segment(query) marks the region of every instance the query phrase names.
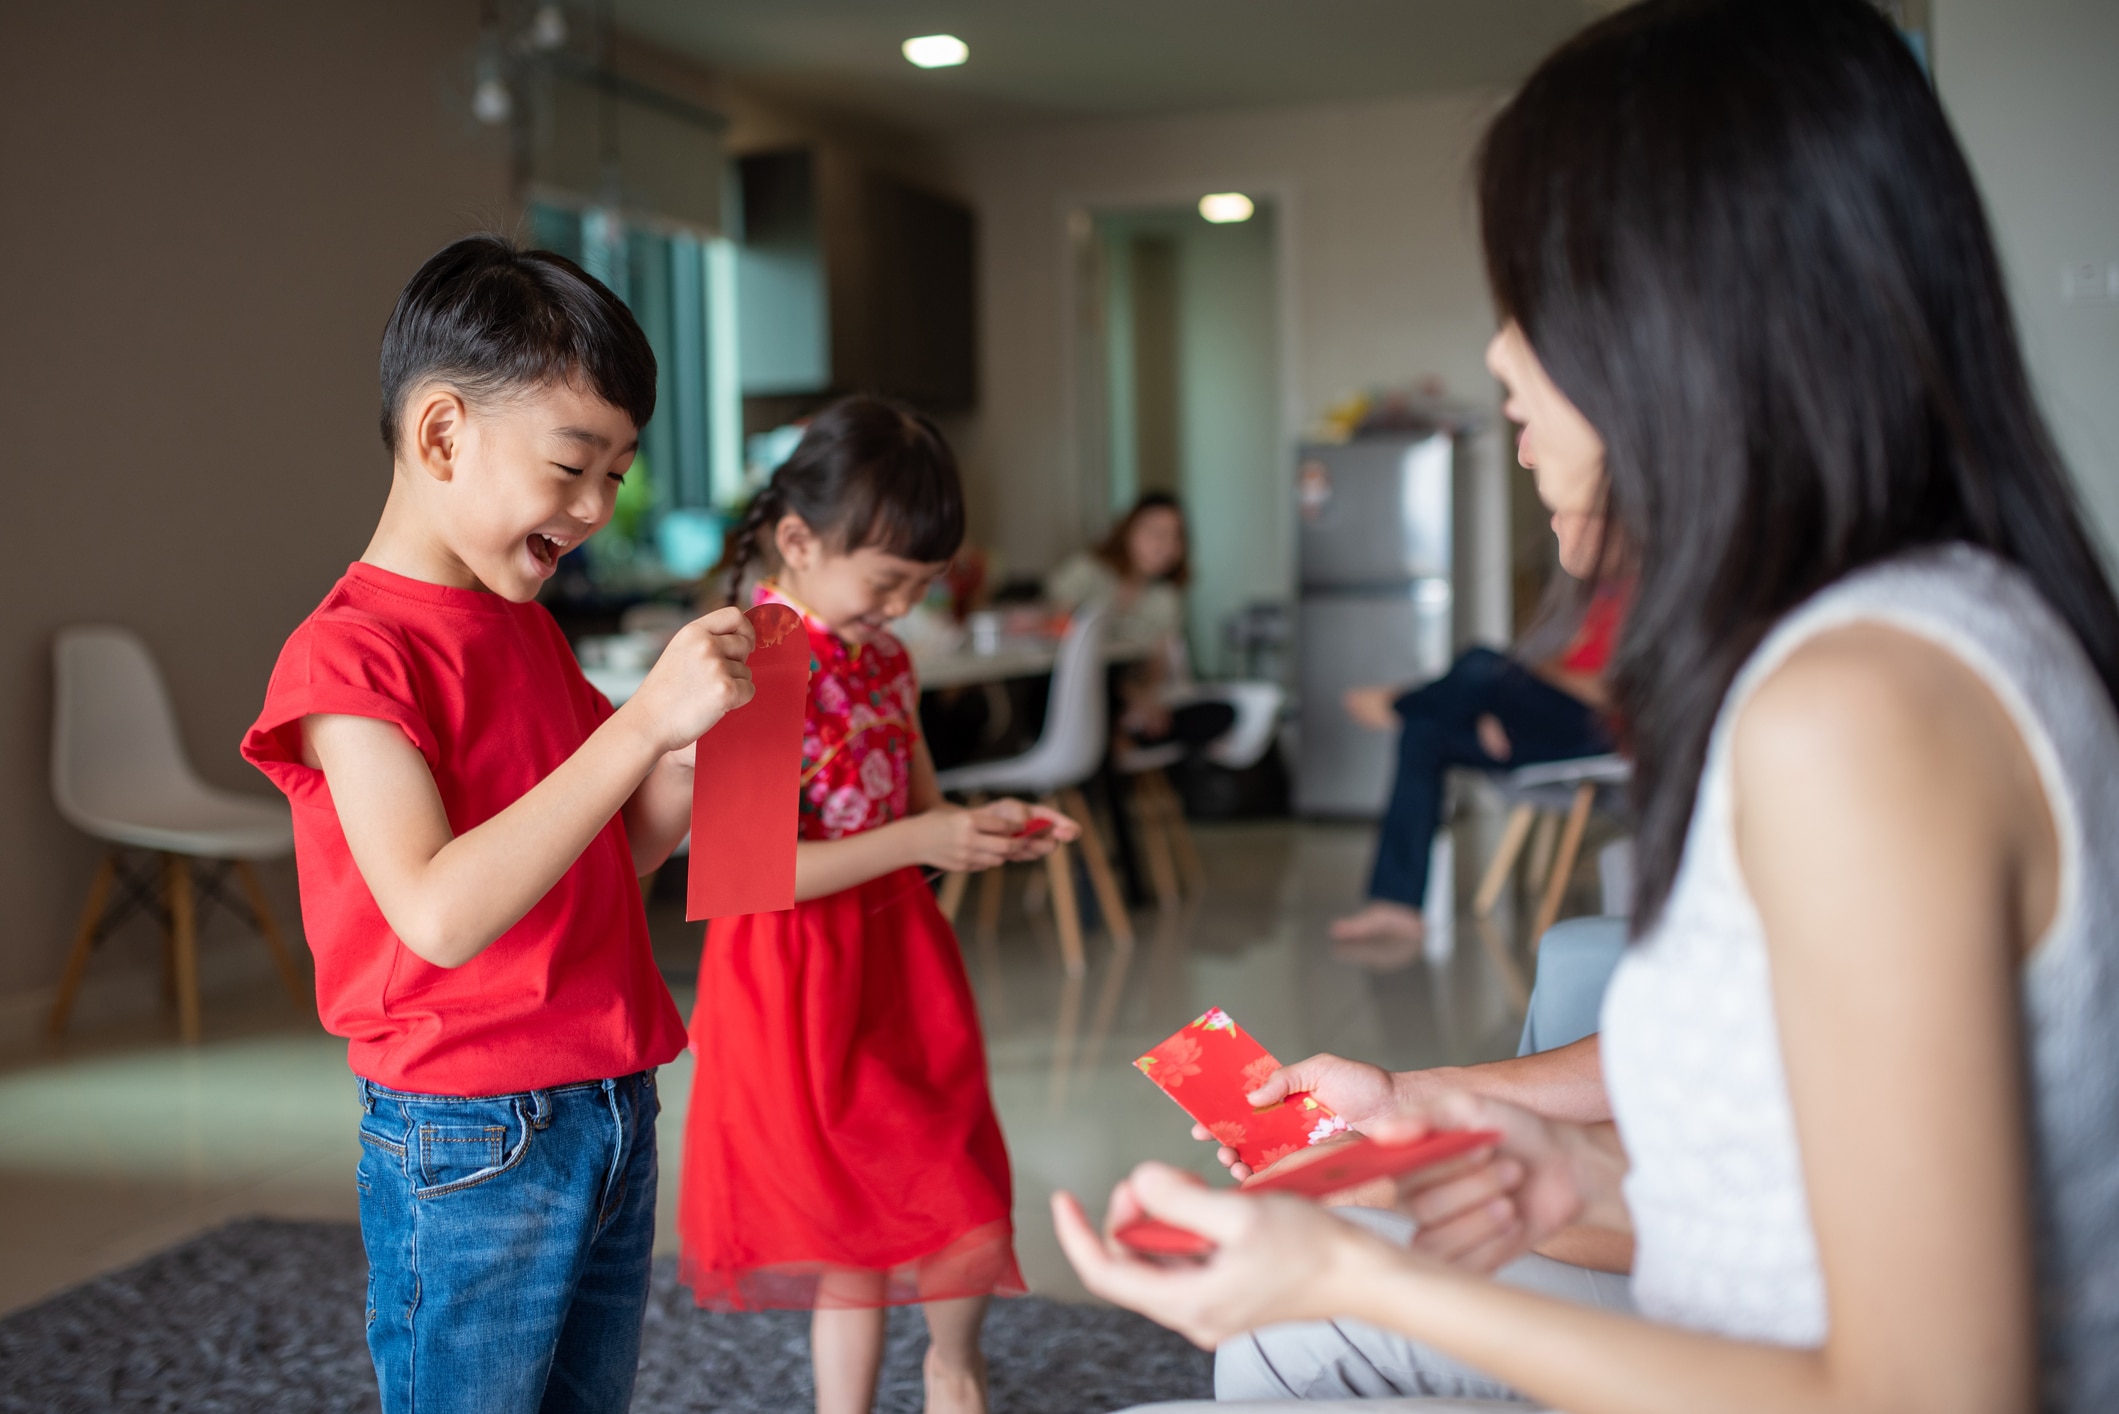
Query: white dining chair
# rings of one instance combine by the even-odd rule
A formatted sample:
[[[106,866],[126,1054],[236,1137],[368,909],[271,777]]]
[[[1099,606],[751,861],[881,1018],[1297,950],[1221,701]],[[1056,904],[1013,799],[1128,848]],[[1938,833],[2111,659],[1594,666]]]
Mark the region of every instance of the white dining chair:
[[[194,1044],[201,1034],[196,943],[200,903],[218,903],[260,933],[295,1004],[305,1005],[304,989],[251,863],[291,855],[293,838],[289,809],[277,799],[225,791],[200,780],[184,751],[169,691],[144,642],[124,627],[92,625],[61,628],[54,641],[55,685],[51,785],[61,816],[108,847],[94,875],[47,1024],[55,1039],[65,1027],[93,948],[133,911],[146,910],[163,923],[166,982],[175,994],[183,1039]],[[245,897],[238,901],[225,888],[232,871]],[[143,863],[132,856],[141,850],[155,857]]]
[[[1126,781],[1142,850],[1159,906],[1166,910],[1178,907],[1187,887],[1196,895],[1204,891],[1205,871],[1184,816],[1183,803],[1167,772],[1183,760],[1186,748],[1178,742],[1122,746],[1115,754],[1114,767]],[[1276,737],[1286,693],[1278,684],[1258,680],[1189,685],[1168,697],[1170,707],[1209,702],[1226,702],[1236,714],[1228,730],[1205,746],[1204,754],[1212,763],[1232,771],[1247,770],[1263,759]]]
[[[1590,817],[1601,804],[1608,813],[1623,809],[1625,788],[1630,780],[1631,764],[1622,756],[1610,754],[1531,765],[1490,777],[1511,807],[1502,837],[1474,899],[1474,915],[1482,920],[1491,916],[1535,826],[1540,826],[1540,842],[1531,849],[1531,888],[1543,894],[1530,936],[1534,946],[1557,920]]]
[[[942,791],[970,796],[1028,795],[1067,814],[1081,825],[1080,843],[1099,908],[1116,944],[1129,951],[1135,941],[1131,921],[1081,786],[1098,772],[1109,744],[1108,692],[1103,651],[1107,618],[1100,608],[1078,610],[1060,644],[1052,673],[1046,719],[1038,740],[1021,755],[996,761],[972,763],[938,774]],[[1067,975],[1080,978],[1087,968],[1069,847],[1062,844],[1047,857],[1050,895]],[[999,910],[1001,870],[995,869],[982,882],[981,927],[989,932]],[[941,898],[944,913],[952,917],[965,891],[966,875],[954,874],[944,880]]]

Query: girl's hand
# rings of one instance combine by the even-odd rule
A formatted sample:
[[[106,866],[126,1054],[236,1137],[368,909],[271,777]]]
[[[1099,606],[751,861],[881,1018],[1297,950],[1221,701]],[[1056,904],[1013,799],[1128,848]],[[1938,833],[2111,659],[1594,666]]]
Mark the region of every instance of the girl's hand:
[[[690,623],[677,633],[623,710],[635,714],[660,752],[667,753],[691,746],[729,712],[749,703],[755,691],[746,661],[755,643],[753,629],[743,612],[727,607]]]
[[[917,863],[950,873],[978,872],[1010,861],[1019,843],[1014,834],[1020,827],[1020,818],[1012,822],[1000,809],[1000,805],[1014,805],[1019,813],[1023,808],[1015,801],[971,809],[942,805],[912,817],[907,822],[915,831],[914,847]]]
[[[1378,1264],[1406,1261],[1404,1252],[1302,1200],[1284,1195],[1247,1196],[1207,1188],[1198,1178],[1166,1165],[1146,1162],[1113,1191],[1104,1234],[1098,1234],[1071,1193],[1055,1193],[1052,1209],[1059,1242],[1087,1289],[1108,1300],[1151,1317],[1206,1349],[1266,1324],[1331,1317],[1348,1308],[1347,1292]],[[1217,1249],[1204,1261],[1167,1264],[1132,1253],[1108,1234],[1143,1213],[1180,1225],[1213,1241]]]
[[[1011,837],[1010,862],[1027,862],[1041,859],[1050,854],[1060,843],[1073,841],[1080,836],[1080,826],[1068,817],[1048,807],[1030,805],[1017,799],[1005,798],[976,808],[967,813],[986,816]],[[1048,821],[1050,826],[1031,834],[1023,833],[1034,821]]]
[[[1464,1269],[1490,1273],[1571,1226],[1584,1224],[1622,1231],[1631,1229],[1619,1188],[1626,1166],[1608,1126],[1577,1126],[1549,1120],[1501,1101],[1457,1091],[1417,1110],[1372,1123],[1367,1131],[1378,1140],[1404,1142],[1438,1130],[1493,1129],[1502,1135],[1494,1149],[1409,1174],[1399,1180],[1397,1208],[1417,1221],[1414,1248]]]

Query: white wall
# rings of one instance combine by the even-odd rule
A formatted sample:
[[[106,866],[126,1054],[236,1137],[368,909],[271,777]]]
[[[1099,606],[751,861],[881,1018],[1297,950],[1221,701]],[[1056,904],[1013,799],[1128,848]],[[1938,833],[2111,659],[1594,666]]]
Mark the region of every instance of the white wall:
[[[1209,191],[1242,190],[1273,199],[1281,249],[1283,370],[1279,414],[1283,448],[1333,400],[1366,386],[1438,374],[1458,396],[1490,402],[1494,391],[1480,361],[1492,320],[1477,252],[1467,170],[1469,155],[1495,100],[1486,95],[1461,95],[1070,125],[966,141],[950,153],[957,189],[977,207],[981,225],[981,403],[977,415],[952,428],[972,482],[975,536],[999,549],[1013,571],[1040,571],[1083,542],[1070,356],[1072,284],[1067,219],[1070,209],[1182,203]]]
[[[2112,565],[2119,566],[2119,301],[2068,305],[2061,298],[2061,269],[2074,261],[2119,262],[2119,4],[2111,0],[1934,0],[1934,47],[1937,87],[1980,181],[1999,243],[2034,380]]]

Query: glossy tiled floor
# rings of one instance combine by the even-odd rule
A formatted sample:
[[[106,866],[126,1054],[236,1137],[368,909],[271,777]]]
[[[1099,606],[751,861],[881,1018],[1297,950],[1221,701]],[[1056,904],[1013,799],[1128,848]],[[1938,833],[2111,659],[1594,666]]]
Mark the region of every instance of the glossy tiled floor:
[[[1274,822],[1199,829],[1209,887],[1180,918],[1136,911],[1140,941],[1129,957],[1102,931],[1092,936],[1088,977],[1065,983],[1050,928],[1021,905],[1030,870],[1010,873],[998,936],[983,946],[965,908],[966,946],[990,1038],[993,1086],[1015,1164],[1020,1256],[1033,1289],[1061,1297],[1081,1294],[1054,1243],[1044,1205],[1054,1187],[1073,1188],[1097,1207],[1112,1181],[1144,1156],[1211,1167],[1178,1111],[1130,1068],[1130,1059],[1209,1005],[1221,1005],[1285,1059],[1328,1048],[1402,1068],[1510,1054],[1520,1019],[1498,936],[1484,939],[1464,920],[1454,956],[1437,965],[1406,958],[1387,971],[1335,959],[1323,924],[1358,898],[1370,837],[1355,828]],[[293,1016],[284,998],[212,1006],[206,1044],[186,1050],[170,1034],[76,1037],[62,1054],[22,1058],[0,1073],[0,1311],[11,1310],[244,1213],[354,1220],[355,1107],[341,1043]],[[651,911],[659,952],[681,1004],[688,1008],[698,935],[683,924],[678,900],[658,897]],[[662,1244],[670,1245],[679,1128],[692,1074],[688,1055],[664,1072]],[[1460,827],[1459,860],[1484,858],[1470,833],[1487,834],[1482,817]]]

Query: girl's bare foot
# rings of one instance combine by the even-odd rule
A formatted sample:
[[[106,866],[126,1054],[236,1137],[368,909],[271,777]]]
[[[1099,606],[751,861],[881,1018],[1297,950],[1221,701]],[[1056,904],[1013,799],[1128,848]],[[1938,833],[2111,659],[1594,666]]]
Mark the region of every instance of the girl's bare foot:
[[[1392,941],[1418,943],[1424,939],[1425,925],[1419,910],[1401,903],[1385,900],[1372,900],[1359,911],[1334,921],[1329,929],[1333,939],[1342,942]]]
[[[986,1368],[983,1356],[976,1357],[973,1366],[945,1366],[938,1357],[938,1351],[931,1345],[923,1362],[925,1393],[925,1414],[988,1414]]]

